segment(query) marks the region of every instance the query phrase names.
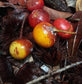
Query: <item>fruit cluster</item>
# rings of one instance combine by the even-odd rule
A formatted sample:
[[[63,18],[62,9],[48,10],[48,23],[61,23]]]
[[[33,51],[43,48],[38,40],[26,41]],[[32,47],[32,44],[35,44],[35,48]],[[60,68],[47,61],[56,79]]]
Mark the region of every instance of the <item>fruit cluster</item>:
[[[43,11],[44,3],[44,1],[42,0],[27,0],[26,4],[27,8],[27,10],[31,11],[30,12],[30,16],[29,14],[28,21],[30,26],[33,30],[33,37],[36,43],[41,46],[45,48],[49,48],[53,46],[56,40],[57,36],[57,34],[64,39],[70,38],[72,34],[76,34],[73,32],[73,28],[72,24],[65,19],[61,18],[57,19],[51,23],[51,22],[48,12],[47,13],[44,9]],[[10,44],[9,51],[12,57],[14,57],[16,59],[23,59],[27,56],[32,52],[33,48],[32,42],[26,39],[25,39],[22,38],[18,39],[14,41]]]

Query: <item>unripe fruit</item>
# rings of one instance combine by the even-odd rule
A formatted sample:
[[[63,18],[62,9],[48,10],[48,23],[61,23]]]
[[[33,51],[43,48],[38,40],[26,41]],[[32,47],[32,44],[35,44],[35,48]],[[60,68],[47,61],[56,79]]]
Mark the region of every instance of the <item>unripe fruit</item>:
[[[18,60],[23,59],[31,53],[33,49],[32,43],[28,40],[26,39],[19,39],[14,41],[10,44],[9,51],[12,57],[16,58],[14,59],[20,59]]]
[[[42,23],[37,24],[34,29],[33,32],[33,37],[37,44],[43,47],[48,48],[54,45],[56,38],[55,34],[53,33],[52,26],[50,23],[44,22],[40,22]]]

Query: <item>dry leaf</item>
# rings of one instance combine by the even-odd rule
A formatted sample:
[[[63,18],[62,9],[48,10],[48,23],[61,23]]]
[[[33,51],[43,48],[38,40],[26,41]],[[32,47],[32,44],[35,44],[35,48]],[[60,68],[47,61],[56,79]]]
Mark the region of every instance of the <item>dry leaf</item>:
[[[67,8],[66,0],[44,0],[45,5],[56,10],[63,11],[68,11],[68,6]]]
[[[49,13],[51,19],[54,20],[58,18],[67,18],[73,15],[72,14],[72,13],[67,12],[63,12],[52,9],[48,7],[44,6],[44,8],[43,9]]]
[[[82,11],[82,0],[77,0],[76,5],[76,11]]]

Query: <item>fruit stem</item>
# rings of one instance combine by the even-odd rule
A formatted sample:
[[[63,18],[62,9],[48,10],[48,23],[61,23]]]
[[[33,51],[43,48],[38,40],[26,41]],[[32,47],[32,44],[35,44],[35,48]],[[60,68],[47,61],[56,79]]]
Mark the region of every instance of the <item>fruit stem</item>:
[[[24,25],[26,18],[27,14],[26,16],[26,13],[23,19],[22,26],[21,24],[20,36],[19,38],[21,39],[23,35],[23,31]]]
[[[81,20],[78,18],[74,19],[68,19],[71,21],[77,21],[77,22]]]
[[[55,28],[56,27],[53,27],[53,31],[56,32],[61,32],[71,34],[76,34],[76,32],[72,32],[60,30]]]
[[[77,22],[81,20],[78,18],[74,19],[71,17],[67,18],[66,19],[70,21],[74,21]]]

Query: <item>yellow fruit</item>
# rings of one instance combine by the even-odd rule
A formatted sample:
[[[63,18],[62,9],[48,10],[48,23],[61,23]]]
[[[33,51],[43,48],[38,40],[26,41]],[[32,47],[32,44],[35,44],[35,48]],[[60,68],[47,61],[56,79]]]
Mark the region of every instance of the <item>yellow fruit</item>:
[[[12,57],[14,57],[16,59],[23,59],[31,53],[33,49],[32,43],[28,40],[26,39],[19,39],[14,41],[10,44],[9,51]]]
[[[48,48],[54,45],[55,41],[55,37],[56,37],[54,33],[53,34],[52,25],[50,23],[44,22],[40,22],[42,23],[37,24],[33,30],[33,37],[36,43],[43,47]]]

